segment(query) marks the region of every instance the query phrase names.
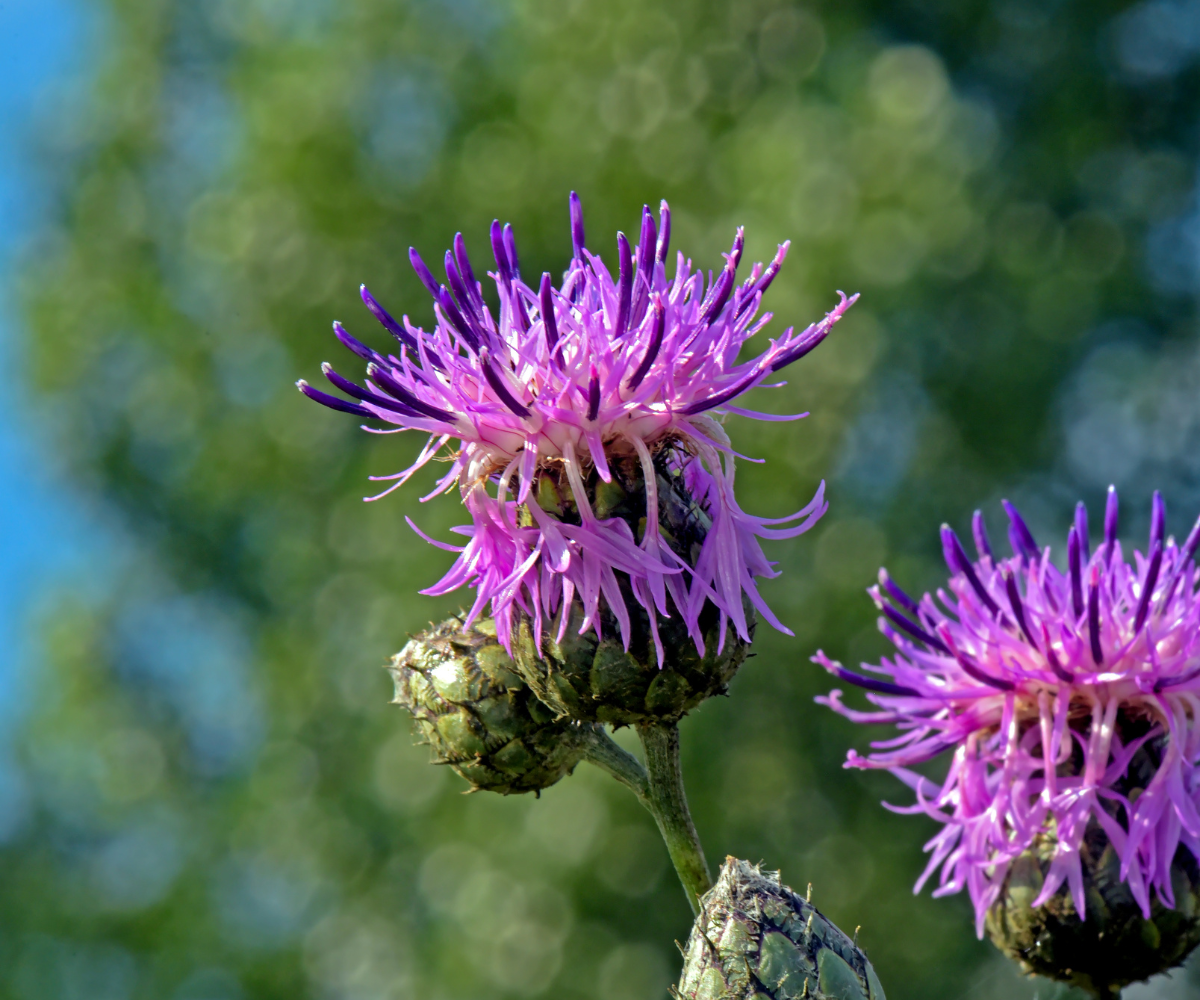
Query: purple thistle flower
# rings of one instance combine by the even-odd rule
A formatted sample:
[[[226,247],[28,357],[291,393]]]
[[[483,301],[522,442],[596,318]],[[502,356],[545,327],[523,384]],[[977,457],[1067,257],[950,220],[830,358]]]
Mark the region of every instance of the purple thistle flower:
[[[459,555],[444,579],[422,593],[439,595],[466,585],[477,590],[467,627],[490,605],[500,640],[510,649],[515,613],[530,615],[540,643],[543,622],[559,615],[559,640],[569,617],[565,610],[577,596],[585,612],[581,632],[599,628],[602,601],[612,609],[628,649],[629,627],[617,575],[623,573],[635,598],[648,610],[660,664],[663,655],[654,618],[679,613],[701,651],[700,612],[708,601],[719,609],[721,644],[729,622],[744,641],[750,640],[743,596],[775,627],[787,633],[760,597],[753,578],[777,575],[758,540],[789,538],[808,530],[826,510],[823,482],[812,500],[789,518],[763,519],[743,512],[734,495],[734,452],[717,416],[730,412],[763,420],[799,419],[752,412],[733,405],[734,400],[816,347],[855,299],[846,297],[821,321],[796,334],[791,327],[756,358],[738,363],[739,351],[772,317],[758,314],[761,299],[787,253],[785,242],[768,268],[755,264],[747,281],[735,282],[744,240],[740,228],[723,269],[707,282],[680,253],[672,279],[665,270],[670,213],[663,201],[659,222],[644,208],[638,247],[618,235],[618,274],[612,275],[599,256],[587,250],[578,197],[570,198],[573,258],[558,290],[546,273],[530,286],[521,279],[512,229],[492,224],[499,311],[494,317],[476,282],[460,234],[445,257],[446,285],[439,284],[415,250],[409,252],[415,271],[435,301],[436,326],[431,332],[393,319],[363,287],[367,307],[399,343],[398,354],[378,354],[335,324],[337,339],[368,364],[365,388],[324,367],[326,377],[354,402],[297,383],[303,393],[327,406],[430,435],[414,465],[392,477],[384,496],[404,483],[447,445],[453,448],[448,469],[426,499],[458,487],[472,524],[454,530],[470,539],[461,548],[426,539]],[[686,560],[672,549],[659,525],[655,481],[662,473],[678,476],[711,523],[698,553]],[[637,470],[646,485],[646,521],[638,539],[626,519],[600,516],[584,487],[593,472],[609,484],[616,464]],[[565,492],[574,508],[566,517],[557,502]]]
[[[1116,538],[1117,494],[1110,489],[1104,541],[1089,557],[1083,505],[1070,532],[1066,571],[1051,563],[1049,549],[1040,550],[1018,512],[1007,501],[1013,557],[993,557],[978,512],[974,522],[981,555],[972,564],[951,528],[942,526],[943,545],[951,572],[948,588],[914,602],[886,577],[868,592],[886,615],[879,627],[899,652],[866,669],[887,679],[865,678],[818,652],[813,659],[835,676],[862,687],[880,711],[862,712],[845,706],[840,689],[818,700],[856,723],[896,725],[902,735],[873,744],[868,756],[849,751],[846,767],[889,769],[916,793],[916,804],[893,811],[926,814],[945,825],[925,847],[932,854],[915,892],[940,868],[938,896],[967,889],[974,904],[979,936],[1013,862],[1049,832],[1055,839],[1053,855],[1033,907],[1043,906],[1065,883],[1080,919],[1087,913],[1080,849],[1090,822],[1098,824],[1120,858],[1120,874],[1145,918],[1150,919],[1152,891],[1166,907],[1175,907],[1171,871],[1180,844],[1200,860],[1200,577],[1192,560],[1200,539],[1200,520],[1182,546],[1164,536],[1165,508],[1155,493],[1148,551],[1127,562]],[[950,750],[950,771],[941,785],[909,769]],[[1153,775],[1135,779],[1129,768],[1146,745]]]

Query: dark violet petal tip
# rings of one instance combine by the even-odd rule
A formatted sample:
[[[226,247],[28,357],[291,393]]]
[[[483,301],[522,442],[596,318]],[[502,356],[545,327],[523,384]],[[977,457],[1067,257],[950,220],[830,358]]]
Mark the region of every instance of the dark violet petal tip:
[[[505,279],[505,284],[509,289],[509,303],[515,320],[522,332],[526,332],[530,325],[524,299],[511,285],[520,281],[520,271],[514,232],[510,223],[503,226],[501,237],[503,242],[505,259],[507,263],[507,275]]]
[[[360,294],[364,303],[380,324],[400,343],[414,355],[418,355],[419,351],[415,338],[396,321],[374,298],[363,284],[360,288]],[[427,354],[432,365],[440,370],[444,367],[440,358],[430,350]]]
[[[417,414],[454,424],[455,418],[453,414],[424,402],[403,386],[381,365],[372,362],[367,369],[368,377],[387,393]]]
[[[1155,685],[1154,690],[1157,693],[1175,688],[1193,682],[1200,674],[1200,667],[1181,676],[1170,680],[1161,680]]]
[[[994,559],[982,511],[976,510],[972,517],[972,532],[978,555],[981,560],[985,558]]]
[[[709,301],[700,319],[702,325],[710,324],[719,316],[727,301],[733,287],[733,280],[730,276],[728,270],[722,270],[712,288]]]
[[[886,618],[913,638],[931,648],[936,649],[941,652],[949,654],[950,650],[941,640],[932,635],[923,628],[902,615],[889,605],[884,604],[881,609]]]
[[[618,339],[626,333],[630,315],[633,274],[632,256],[629,242],[623,233],[617,233],[619,267],[618,288],[618,307],[614,327],[613,336]]]
[[[633,290],[631,310],[629,324],[635,328],[640,325],[645,315],[652,278],[655,258],[655,244],[657,233],[653,217],[648,206],[644,206],[641,230],[637,252],[638,258]]]
[[[421,282],[433,298],[437,300],[439,285],[426,265],[415,247],[409,247],[409,254],[410,263]]]
[[[515,280],[520,280],[520,273],[519,260],[515,243],[515,236],[512,224],[506,223],[503,228],[502,234],[507,258],[512,275]]]
[[[1007,535],[1011,551],[1018,558],[1023,559],[1027,559],[1024,553],[1024,545],[1019,533],[1014,525],[1010,523],[1007,530]]]
[[[769,370],[775,372],[779,371],[804,357],[822,343],[828,336],[832,330],[832,324],[825,322],[815,325],[813,329],[802,336],[795,345],[771,363]],[[753,301],[748,299],[743,301]]]
[[[654,217],[648,206],[643,206],[643,214],[638,248],[639,262],[639,270],[648,275],[652,268],[655,256],[657,233]]]
[[[1156,542],[1161,544],[1165,537],[1165,523],[1166,513],[1165,502],[1160,491],[1157,490],[1153,492],[1149,544],[1149,548],[1153,549]]]
[[[1028,643],[1036,649],[1037,644],[1027,623],[1024,606],[1014,574],[1009,569],[1003,572],[1006,592],[1013,615],[1021,632]]]
[[[654,316],[651,337],[642,360],[634,372],[630,377],[627,384],[630,390],[636,389],[642,382],[649,371],[660,350],[665,330],[665,307],[660,294],[656,292],[651,295],[651,304],[654,311]]]
[[[941,536],[945,561],[954,574],[962,573],[967,579],[972,588],[983,603],[994,616],[1000,616],[999,606],[981,582],[954,531],[949,525],[943,524],[941,528]]]
[[[1198,517],[1176,557],[1161,598],[1161,604],[1164,609],[1173,598],[1178,583],[1200,544],[1200,519]]]
[[[886,569],[880,568],[878,575],[879,584],[886,590],[890,597],[913,615],[919,617],[920,612],[918,603],[896,584]]]
[[[369,291],[364,283],[360,288],[360,297],[368,309],[385,328],[399,339],[408,334],[397,322],[378,302]]]
[[[542,275],[539,292],[540,310],[548,352],[553,353],[558,341],[558,331],[553,299],[551,275],[547,272]]]
[[[710,290],[708,300],[701,318],[701,324],[709,324],[718,318],[725,306],[736,282],[736,274],[744,246],[744,231],[739,227],[725,266]]]
[[[1163,544],[1161,539],[1155,539],[1145,577],[1135,616],[1134,631],[1135,635],[1140,632],[1146,621],[1149,611],[1153,593],[1161,568],[1163,553]]]
[[[975,680],[988,686],[1005,691],[1011,691],[1015,689],[1015,685],[1006,679],[994,677],[982,669],[970,656],[948,643],[951,647],[952,654],[962,670]],[[950,638],[944,627],[939,630],[945,639]]]
[[[689,415],[699,413],[720,406],[747,391],[753,383],[760,380],[761,376],[757,373],[752,373],[751,375],[721,392],[693,403],[684,408],[682,412]]]
[[[493,220],[490,230],[490,242],[502,284],[507,287],[512,284],[512,272],[504,242],[503,227],[498,220]]]
[[[506,385],[502,376],[496,371],[491,358],[486,348],[481,353],[483,374],[489,385],[509,410],[521,418],[530,416],[530,410],[518,401]]]
[[[368,361],[382,360],[381,356],[376,352],[359,341],[347,332],[340,322],[334,321],[333,327],[336,338],[346,347],[362,359]]]
[[[586,247],[584,226],[580,199],[575,191],[571,191],[569,198],[569,205],[573,255],[575,259],[583,260],[583,252]]]
[[[1077,622],[1084,612],[1082,581],[1082,546],[1078,529],[1073,526],[1068,532],[1068,562],[1072,599],[1072,606]]]
[[[476,279],[471,266],[464,239],[461,232],[456,234],[453,243],[454,256],[457,267],[471,297],[478,307],[482,302],[480,297]]]
[[[314,388],[306,381],[302,379],[296,382],[296,386],[303,395],[329,408],[363,417],[373,417],[372,413],[361,405],[347,401],[323,392]]]
[[[345,378],[332,369],[328,363],[322,363],[322,372],[331,383],[349,395],[364,402],[368,402],[378,407],[409,417],[419,415],[413,408],[392,398],[382,396],[356,384]]]
[[[588,390],[588,402],[587,419],[590,421],[595,421],[599,413],[600,401],[600,386],[599,375],[593,365],[591,372]]]
[[[657,263],[665,265],[667,255],[669,248],[671,229],[671,219],[670,210],[667,202],[663,200],[660,204],[660,217],[655,258]]]
[[[1078,534],[1078,542],[1081,552],[1082,562],[1087,563],[1090,557],[1088,524],[1088,517],[1086,505],[1081,501],[1076,504],[1075,517],[1075,528]]]
[[[963,571],[968,562],[956,535],[951,527],[944,522],[939,530],[942,543],[944,560],[951,572],[956,574]]]
[[[1111,560],[1112,553],[1118,530],[1119,506],[1118,496],[1115,487],[1110,485],[1107,496],[1104,523],[1104,537],[1107,550],[1105,557],[1106,561]]]
[[[1166,678],[1161,679],[1154,685],[1154,691],[1157,693],[1190,683],[1200,676],[1200,667],[1191,670],[1179,676],[1168,679]]]
[[[776,255],[756,281],[747,283],[747,293],[742,299],[742,304],[738,310],[739,316],[753,306],[756,294],[765,293],[778,274],[790,247],[790,241],[786,241],[778,246]]]
[[[1014,505],[1005,499],[1002,504],[1011,522],[1010,541],[1013,545],[1014,553],[1030,560],[1037,559],[1040,555],[1040,551],[1026,523]]]
[[[455,304],[445,286],[439,286],[436,297],[446,319],[472,348],[478,350],[481,344],[477,331],[467,321]]]
[[[1180,555],[1178,565],[1181,566],[1193,557],[1200,542],[1200,517],[1198,517],[1186,540]]]
[[[1094,664],[1098,667],[1103,665],[1104,659],[1103,650],[1100,637],[1099,598],[1099,587],[1097,582],[1093,582],[1089,587],[1088,602],[1088,626],[1091,656]]]
[[[1067,683],[1074,683],[1074,677],[1066,671],[1058,659],[1053,647],[1048,629],[1043,622],[1042,629],[1042,634],[1044,642],[1044,648],[1047,661],[1053,673],[1061,680]]]
[[[833,676],[864,689],[888,695],[918,697],[920,693],[915,689],[889,682],[865,676],[849,670],[836,661],[825,661],[822,665]]]
[[[739,226],[736,231],[734,241],[731,247],[730,258],[726,266],[735,277],[744,249],[745,241],[744,228]]]
[[[466,316],[474,317],[475,309],[475,302],[459,272],[452,251],[446,250],[444,257],[444,268],[448,284],[459,306]]]

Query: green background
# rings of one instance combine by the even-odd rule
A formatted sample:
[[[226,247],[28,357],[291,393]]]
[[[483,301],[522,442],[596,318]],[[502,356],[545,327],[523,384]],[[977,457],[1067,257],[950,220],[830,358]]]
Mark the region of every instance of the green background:
[[[684,764],[696,820],[712,862],[732,853],[781,871],[865,946],[893,1000],[1067,996],[1050,983],[1020,980],[974,931],[968,899],[911,895],[934,824],[881,809],[908,795],[889,775],[842,771],[846,750],[872,736],[812,703],[832,683],[807,658],[819,647],[851,664],[886,653],[865,588],[883,562],[912,590],[940,584],[937,528],[983,506],[999,541],[1002,495],[1021,504],[1041,541],[1061,540],[1076,498],[1098,505],[1108,481],[1126,487],[1128,531],[1142,537],[1151,488],[1165,489],[1171,532],[1184,533],[1200,500],[1200,368],[1193,310],[1200,271],[1195,196],[1199,14],[1185,1],[845,0],[796,6],[770,0],[210,0],[110,0],[97,70],[38,124],[36,157],[54,179],[53,209],[17,269],[24,365],[50,453],[118,539],[95,587],[64,583],[37,608],[38,667],[15,740],[28,806],[0,849],[0,997],[231,1000],[242,998],[655,1000],[666,995],[691,918],[650,819],[627,793],[588,765],[538,799],[477,794],[415,747],[381,666],[412,632],[460,607],[460,599],[419,597],[450,561],[406,528],[405,513],[439,538],[464,515],[454,497],[419,505],[434,471],[374,505],[367,477],[404,468],[420,441],[364,435],[353,420],[304,401],[291,385],[327,360],[355,369],[329,331],[334,318],[376,346],[387,338],[357,301],[361,281],[392,311],[427,325],[433,309],[406,263],[410,244],[435,263],[460,229],[481,273],[492,218],[514,223],[525,273],[561,272],[568,258],[567,192],[581,193],[591,246],[612,259],[616,231],[636,232],[642,203],[671,202],[675,244],[703,268],[718,267],[737,225],[746,226],[748,259],[767,260],[785,238],[793,249],[767,299],[776,331],[820,317],[843,289],[863,297],[826,343],[748,405],[813,415],[798,423],[727,422],[736,447],[767,462],[738,466],[742,506],[768,517],[795,511],[826,478],[831,511],[810,535],[766,546],[784,572],[762,589],[795,638],[766,630],[729,693],[683,721]],[[1179,976],[1137,995],[1182,998],[1191,988]]]

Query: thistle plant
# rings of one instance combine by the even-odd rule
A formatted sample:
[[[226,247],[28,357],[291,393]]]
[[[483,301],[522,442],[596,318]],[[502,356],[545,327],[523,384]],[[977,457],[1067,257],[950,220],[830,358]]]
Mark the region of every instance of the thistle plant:
[[[813,658],[838,678],[864,689],[876,712],[847,707],[838,689],[819,700],[856,723],[896,725],[901,735],[875,744],[867,757],[850,750],[846,767],[888,769],[914,791],[916,803],[893,810],[928,815],[943,827],[925,847],[932,855],[915,891],[940,870],[935,896],[968,890],[975,909],[977,927],[1027,970],[1079,985],[1099,997],[1115,997],[1123,986],[1179,964],[1200,941],[1200,601],[1194,555],[1200,540],[1200,520],[1181,546],[1165,535],[1166,507],[1154,493],[1147,550],[1126,558],[1117,535],[1119,507],[1116,491],[1109,491],[1100,546],[1090,550],[1087,509],[1080,503],[1068,535],[1065,569],[1052,562],[1050,548],[1040,549],[1017,510],[1006,502],[1012,556],[994,554],[980,512],[972,520],[977,559],[969,559],[953,529],[940,529],[950,576],[947,588],[914,600],[883,571],[870,593],[882,612],[880,628],[898,652],[859,675],[819,653]],[[949,752],[949,771],[940,784],[912,769]]]
[[[745,410],[736,401],[818,346],[854,299],[843,296],[830,314],[798,333],[791,327],[754,358],[738,361],[743,346],[773,318],[760,312],[762,298],[782,266],[789,244],[738,283],[744,236],[739,228],[723,268],[707,281],[680,252],[668,278],[671,215],[664,201],[658,219],[645,207],[637,246],[618,233],[615,275],[587,246],[579,199],[570,195],[572,260],[558,288],[546,273],[533,285],[523,282],[512,228],[493,223],[491,232],[498,310],[492,313],[459,234],[444,257],[445,285],[411,249],[410,262],[434,301],[435,326],[429,331],[392,317],[363,287],[362,301],[397,343],[396,353],[379,352],[334,323],[335,337],[366,364],[367,382],[358,384],[323,365],[324,376],[349,399],[297,383],[302,393],[325,405],[384,425],[375,432],[417,430],[428,438],[412,467],[386,477],[390,494],[448,447],[449,466],[430,496],[457,489],[472,523],[454,530],[469,540],[461,547],[426,539],[457,554],[446,576],[423,593],[444,594],[465,586],[476,592],[468,613],[414,638],[392,664],[399,702],[411,711],[435,755],[478,788],[503,792],[536,791],[560,779],[585,756],[631,788],[653,813],[694,910],[712,882],[686,800],[680,765],[678,720],[706,698],[723,692],[747,654],[758,616],[787,633],[758,592],[755,579],[777,575],[759,542],[794,537],[810,529],[826,510],[823,485],[797,513],[775,520],[744,512],[734,493],[735,451],[720,421],[728,413],[764,420],[799,419]],[[609,739],[601,724],[635,725],[644,750],[644,765]]]
[[[770,873],[730,857],[715,888],[686,802],[677,722],[707,698],[723,692],[748,654],[759,617],[786,633],[757,590],[756,579],[777,575],[760,542],[805,533],[825,513],[824,484],[796,514],[777,520],[747,514],[734,495],[735,456],[722,417],[789,420],[739,407],[738,398],[818,346],[854,299],[844,296],[822,320],[797,333],[791,327],[754,358],[738,361],[744,346],[772,317],[759,308],[789,249],[737,282],[744,240],[739,229],[722,269],[707,281],[681,253],[667,278],[671,212],[644,210],[637,246],[618,233],[615,274],[586,245],[580,204],[570,196],[572,258],[561,283],[522,281],[512,227],[492,223],[497,311],[487,305],[459,233],[444,258],[445,284],[410,250],[411,263],[435,302],[432,331],[395,319],[363,288],[363,302],[399,345],[383,354],[334,324],[336,339],[367,364],[365,385],[323,366],[325,377],[349,399],[297,383],[305,396],[367,420],[375,433],[415,430],[428,436],[415,462],[372,500],[391,493],[446,449],[448,468],[429,496],[457,489],[471,523],[455,529],[466,545],[427,540],[456,554],[450,571],[424,594],[473,589],[471,609],[412,638],[390,665],[397,696],[435,756],[478,790],[539,793],[589,760],[629,787],[652,813],[696,916],[677,997],[798,997],[882,1000],[884,990],[858,946]],[[1200,521],[1181,547],[1165,535],[1165,504],[1154,494],[1148,548],[1127,561],[1117,538],[1118,502],[1111,491],[1100,545],[1091,552],[1086,509],[1080,504],[1061,569],[1008,502],[1010,558],[994,554],[980,513],[973,520],[974,561],[949,526],[941,528],[948,587],[915,601],[883,571],[871,593],[897,654],[860,675],[818,652],[814,660],[837,677],[864,689],[878,711],[851,709],[837,689],[819,700],[854,722],[896,725],[901,735],[848,758],[847,767],[888,769],[915,792],[916,802],[895,811],[926,814],[942,824],[916,891],[938,871],[938,895],[969,891],[977,927],[1025,968],[1112,998],[1124,985],[1179,963],[1200,940],[1200,577],[1192,561],[1200,541]],[[604,726],[634,726],[644,761],[617,746]],[[941,783],[913,769],[949,752],[952,763]]]

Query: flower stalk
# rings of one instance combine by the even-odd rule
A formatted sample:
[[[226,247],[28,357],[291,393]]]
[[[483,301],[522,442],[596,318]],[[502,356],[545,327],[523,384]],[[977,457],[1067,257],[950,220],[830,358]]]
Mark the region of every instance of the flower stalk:
[[[699,913],[699,898],[713,886],[706,859],[687,804],[680,763],[680,746],[678,729],[675,724],[648,723],[637,728],[646,758],[646,766],[618,745],[599,727],[586,729],[583,757],[629,788],[654,818],[695,915]]]
[[[597,727],[588,730],[583,752],[584,758],[630,789],[643,805],[653,813],[651,802],[649,777],[641,762],[614,742],[603,729]]]
[[[654,816],[694,914],[699,914],[699,900],[713,885],[702,847],[688,808],[681,770],[679,732],[675,724],[648,723],[637,727],[644,751],[649,782],[649,808]]]

